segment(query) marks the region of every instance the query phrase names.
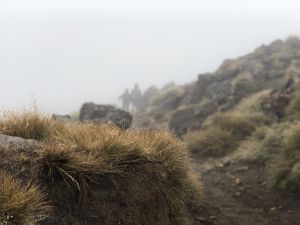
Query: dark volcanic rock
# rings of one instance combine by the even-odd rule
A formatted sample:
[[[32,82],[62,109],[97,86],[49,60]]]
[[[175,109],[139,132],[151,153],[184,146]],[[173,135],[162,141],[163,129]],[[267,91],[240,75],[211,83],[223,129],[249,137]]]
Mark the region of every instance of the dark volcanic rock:
[[[69,115],[63,115],[53,114],[52,117],[52,119],[57,120],[66,121],[68,121],[66,122],[71,121],[71,116]]]
[[[115,108],[114,106],[108,105],[99,105],[92,103],[84,103],[81,108],[80,110],[80,114],[79,119],[81,122],[87,121],[91,121],[97,123],[106,123],[111,122],[117,126],[122,128],[127,129],[131,126],[132,118],[131,114],[123,110]]]
[[[280,119],[284,117],[285,108],[287,107],[292,97],[293,93],[295,89],[294,84],[294,80],[290,79],[285,86],[285,87],[278,91],[275,90],[271,92],[270,96],[264,99],[261,104],[261,107],[264,112],[272,116],[274,116]]]
[[[182,136],[189,131],[196,130],[201,128],[203,123],[206,119],[208,116],[217,111],[218,107],[218,106],[217,102],[213,101],[208,101],[204,103],[199,107],[195,106],[194,106],[183,109],[177,111],[172,115],[169,123],[169,127],[176,135],[181,136]]]

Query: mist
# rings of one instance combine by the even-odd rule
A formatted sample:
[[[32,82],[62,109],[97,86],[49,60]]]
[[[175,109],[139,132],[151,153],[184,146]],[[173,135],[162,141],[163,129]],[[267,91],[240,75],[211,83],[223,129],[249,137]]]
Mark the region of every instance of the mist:
[[[120,1],[115,0],[105,1],[89,1],[85,0],[67,1],[0,0],[0,108],[18,108],[27,106],[34,101],[45,110],[56,113],[67,113],[78,110],[83,102],[90,101],[97,103],[119,104],[117,98],[126,88],[132,88],[135,83],[139,84],[142,90],[151,85],[161,86],[171,81],[181,84],[193,81],[197,78],[197,74],[215,70],[225,58],[234,58],[247,53],[262,44],[267,44],[278,38],[284,39],[290,35],[299,35],[300,13],[300,2],[291,0],[287,1],[252,1],[248,0],[238,1],[231,0],[215,1],[158,0]]]

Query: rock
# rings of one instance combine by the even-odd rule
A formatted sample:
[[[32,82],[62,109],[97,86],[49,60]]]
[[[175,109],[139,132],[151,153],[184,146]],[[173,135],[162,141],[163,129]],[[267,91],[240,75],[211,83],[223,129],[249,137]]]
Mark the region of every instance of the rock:
[[[169,127],[176,135],[181,136],[185,134],[192,125],[195,125],[196,122],[195,117],[196,109],[192,107],[191,107],[176,111],[171,117],[169,124]]]
[[[79,118],[80,122],[91,121],[95,123],[107,123],[111,122],[117,126],[122,128],[127,129],[131,126],[132,118],[131,114],[123,110],[115,108],[114,106],[108,105],[99,105],[92,103],[84,103],[81,108]]]
[[[240,197],[241,196],[241,192],[237,191],[239,192],[236,192],[234,196],[236,197]]]
[[[209,216],[209,219],[214,220],[216,220],[216,216]]]
[[[218,104],[214,101],[208,101],[200,105],[193,105],[190,107],[185,108],[178,110],[172,114],[169,123],[169,128],[174,131],[175,134],[179,136],[183,136],[185,134],[189,131],[197,130],[201,128],[203,123],[208,117],[208,116],[217,111],[218,107]]]
[[[240,185],[241,183],[241,182],[240,178],[236,178],[235,181],[235,185]]]
[[[242,166],[240,167],[239,167],[235,170],[238,172],[246,171],[250,168],[247,166]]]
[[[27,142],[27,140],[20,137],[16,137],[4,135],[5,134],[0,134],[0,147],[5,149],[9,148],[12,144],[16,144],[19,145],[23,144]]]
[[[65,121],[67,122],[71,121],[71,116],[69,115],[64,115],[52,114],[52,119],[56,120]]]
[[[205,221],[205,218],[201,216],[196,216],[196,218],[194,218],[198,221],[203,222]]]
[[[276,211],[277,209],[277,207],[274,207],[270,208],[270,211]]]
[[[267,114],[275,117],[279,119],[283,118],[285,114],[285,109],[288,105],[290,101],[292,98],[294,90],[294,81],[293,79],[289,79],[285,86],[280,90],[279,91],[273,90],[270,95],[270,96],[266,98],[262,101],[261,106],[262,110]]]

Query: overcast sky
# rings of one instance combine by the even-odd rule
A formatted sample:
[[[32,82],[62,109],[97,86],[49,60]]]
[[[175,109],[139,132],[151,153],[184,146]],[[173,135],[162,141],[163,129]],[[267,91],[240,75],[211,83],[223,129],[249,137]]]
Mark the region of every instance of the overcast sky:
[[[225,58],[234,58],[250,52],[263,43],[267,44],[278,38],[283,39],[290,35],[300,35],[300,0],[135,0],[18,0],[0,0],[0,107],[8,109],[28,106],[35,99],[42,108],[51,112],[66,113],[77,110],[84,101],[93,101],[97,103],[117,103],[117,98],[126,87],[131,87],[138,82],[143,89],[153,84],[160,86],[170,81],[182,84],[196,79],[197,74],[215,70]]]

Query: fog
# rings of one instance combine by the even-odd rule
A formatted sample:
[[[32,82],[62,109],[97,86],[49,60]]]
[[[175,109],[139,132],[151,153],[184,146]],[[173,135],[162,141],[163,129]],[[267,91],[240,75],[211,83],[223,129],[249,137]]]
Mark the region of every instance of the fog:
[[[159,87],[170,81],[182,84],[196,79],[197,74],[215,70],[225,58],[234,58],[247,53],[264,43],[268,43],[279,38],[283,39],[290,35],[300,35],[300,2],[295,0],[214,0],[140,0],[136,1],[122,0],[93,1],[89,0],[6,0],[0,0],[0,107],[7,109],[27,106],[35,100],[39,106],[48,111],[58,113],[67,113],[77,110],[84,101],[118,104],[117,98],[126,87],[131,88],[136,82],[144,89],[153,84]]]

